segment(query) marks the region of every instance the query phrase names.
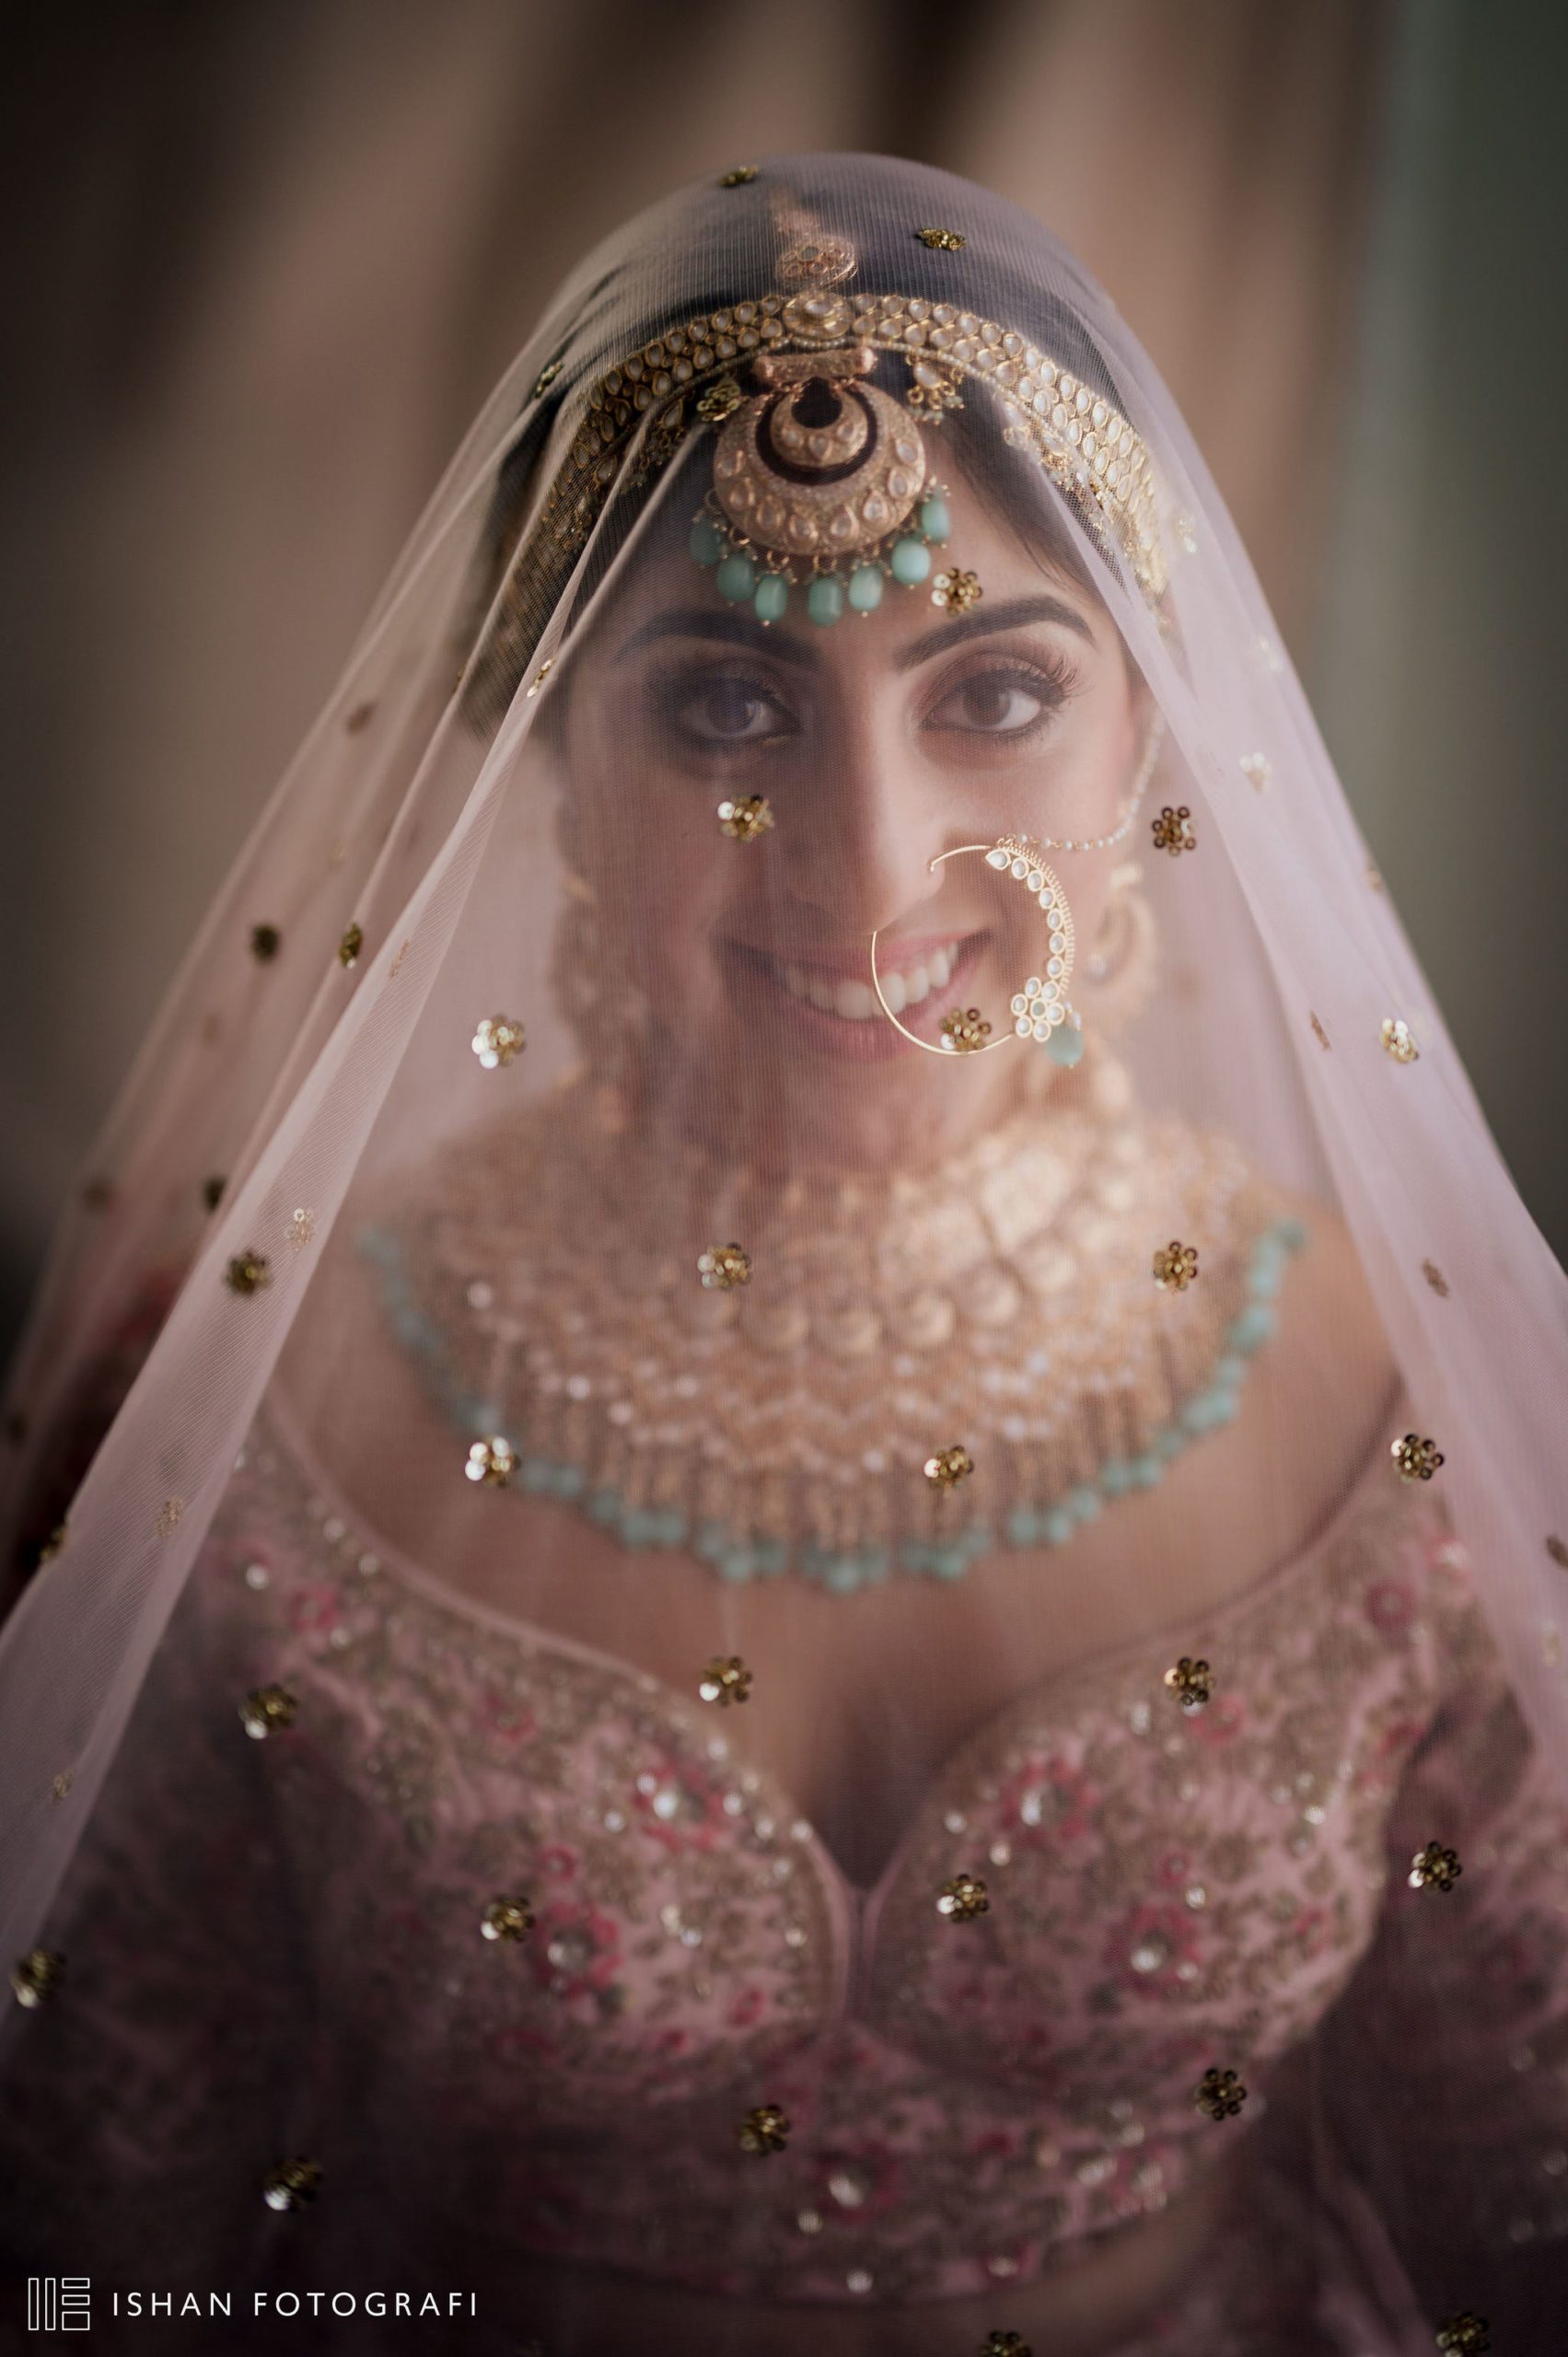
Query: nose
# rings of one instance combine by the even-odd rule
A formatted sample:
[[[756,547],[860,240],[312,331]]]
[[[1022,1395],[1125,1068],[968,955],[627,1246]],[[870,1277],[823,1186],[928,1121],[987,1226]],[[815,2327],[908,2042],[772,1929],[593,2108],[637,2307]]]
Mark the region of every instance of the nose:
[[[930,861],[943,847],[952,816],[920,775],[918,758],[899,745],[891,729],[868,712],[846,719],[823,747],[818,774],[774,840],[782,854],[780,879],[795,903],[811,911],[814,931],[826,940],[863,939],[909,915],[940,890],[943,871],[931,872]]]

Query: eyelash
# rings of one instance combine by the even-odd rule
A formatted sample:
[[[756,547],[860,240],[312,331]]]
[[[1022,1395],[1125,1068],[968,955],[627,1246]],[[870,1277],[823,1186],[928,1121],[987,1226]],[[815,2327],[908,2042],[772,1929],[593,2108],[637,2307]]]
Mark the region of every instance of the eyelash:
[[[1043,709],[1030,722],[1010,729],[967,728],[957,733],[1013,744],[1028,741],[1045,726],[1078,687],[1078,670],[1066,656],[1054,655],[1037,662],[1017,658],[971,672],[949,684],[938,700],[936,708],[967,687],[982,683],[1025,688],[1038,693]],[[709,752],[752,750],[776,742],[784,732],[774,731],[755,737],[709,736],[687,728],[679,718],[680,709],[705,689],[735,689],[751,700],[784,709],[780,695],[764,681],[729,670],[667,681],[659,699],[667,727],[691,746]]]
[[[1028,740],[1046,726],[1077,689],[1079,671],[1067,656],[1054,653],[1037,662],[1017,658],[981,668],[954,681],[943,694],[940,702],[979,683],[1024,687],[1038,694],[1042,709],[1031,722],[1008,729],[969,729],[959,732],[1013,745]]]

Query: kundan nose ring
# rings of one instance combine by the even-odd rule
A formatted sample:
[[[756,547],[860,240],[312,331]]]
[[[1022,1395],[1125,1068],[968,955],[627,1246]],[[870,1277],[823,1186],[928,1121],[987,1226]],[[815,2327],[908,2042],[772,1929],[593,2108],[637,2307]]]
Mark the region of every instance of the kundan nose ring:
[[[1031,976],[1011,1000],[1012,1037],[1041,1042],[1054,1062],[1067,1068],[1076,1064],[1083,1053],[1083,1037],[1077,1015],[1068,999],[1074,953],[1074,925],[1060,880],[1028,837],[1009,834],[992,844],[969,844],[937,855],[928,864],[931,873],[950,858],[982,853],[989,865],[1022,882],[1038,902],[1047,926],[1048,953],[1040,972]],[[990,1038],[991,1027],[975,1008],[951,1010],[942,1017],[939,1045],[923,1040],[900,1021],[887,999],[877,970],[877,932],[869,943],[872,986],[883,1012],[903,1037],[929,1053],[980,1053],[1008,1044],[1008,1037]]]

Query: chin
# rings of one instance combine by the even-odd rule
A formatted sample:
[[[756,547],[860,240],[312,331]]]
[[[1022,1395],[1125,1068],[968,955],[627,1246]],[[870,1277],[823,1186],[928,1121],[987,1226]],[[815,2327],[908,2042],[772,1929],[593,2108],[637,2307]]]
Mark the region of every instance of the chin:
[[[1013,1058],[999,1057],[990,1071],[923,1055],[900,1041],[901,1056],[845,1062],[798,1052],[756,1060],[726,1087],[704,1097],[717,1129],[706,1131],[707,1144],[726,1159],[782,1176],[812,1167],[881,1174],[918,1170],[946,1157],[992,1124],[1010,1093],[1003,1085]]]

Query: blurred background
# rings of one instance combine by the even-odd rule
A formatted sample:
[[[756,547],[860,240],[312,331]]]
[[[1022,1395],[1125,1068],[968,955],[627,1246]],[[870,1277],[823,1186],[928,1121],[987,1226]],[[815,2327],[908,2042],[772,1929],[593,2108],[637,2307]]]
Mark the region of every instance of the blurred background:
[[[345,656],[356,626],[461,433],[563,273],[617,220],[678,182],[782,149],[849,147],[914,157],[973,177],[1051,223],[1098,274],[1168,380],[1248,541],[1362,823],[1527,1203],[1568,1258],[1562,901],[1568,864],[1560,689],[1568,475],[1559,461],[1568,156],[1558,112],[1568,65],[1568,12],[1535,0],[235,0],[108,6],[10,15],[0,207],[7,423],[0,451],[0,613],[9,729],[0,905],[0,1358],[20,1321],[55,1215],[200,916]]]

